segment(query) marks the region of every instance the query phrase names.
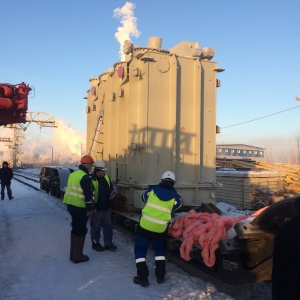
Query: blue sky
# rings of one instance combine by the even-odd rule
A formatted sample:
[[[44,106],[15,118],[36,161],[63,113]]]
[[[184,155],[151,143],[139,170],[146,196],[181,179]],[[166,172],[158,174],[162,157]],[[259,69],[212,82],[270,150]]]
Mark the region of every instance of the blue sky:
[[[139,37],[130,36],[132,41],[136,46],[147,46],[149,36],[157,36],[162,38],[162,48],[169,49],[183,40],[201,43],[199,47],[214,47],[216,51],[214,59],[225,72],[218,74],[222,86],[217,90],[217,123],[221,128],[221,133],[217,137],[217,142],[252,144],[263,147],[265,142],[270,139],[279,141],[296,135],[299,130],[298,118],[300,107],[273,116],[237,126],[222,128],[282,111],[300,105],[295,98],[300,92],[300,32],[300,24],[299,20],[300,4],[298,0],[251,0],[246,1],[234,0],[229,1],[219,0],[212,1],[192,0],[154,0],[150,1],[138,0],[130,2],[135,5],[134,11]],[[59,120],[64,120],[75,132],[84,133],[86,128],[85,98],[89,85],[89,79],[104,72],[119,60],[119,51],[120,45],[115,36],[118,27],[122,26],[119,18],[114,17],[114,9],[123,7],[127,1],[81,0],[12,0],[8,1],[0,0],[1,17],[0,82],[15,84],[24,82],[35,88],[35,98],[29,98],[29,110],[47,112]],[[37,125],[34,130],[38,131]]]

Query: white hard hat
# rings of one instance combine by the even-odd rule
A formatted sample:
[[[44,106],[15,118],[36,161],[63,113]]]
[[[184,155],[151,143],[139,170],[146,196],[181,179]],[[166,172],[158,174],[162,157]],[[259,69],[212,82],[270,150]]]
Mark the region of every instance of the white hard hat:
[[[96,169],[106,170],[107,169],[105,163],[101,160],[97,160],[96,162],[95,160],[94,167]]]
[[[170,171],[165,171],[167,172],[164,172],[161,178],[163,180],[170,180],[175,181],[175,177],[174,173]]]

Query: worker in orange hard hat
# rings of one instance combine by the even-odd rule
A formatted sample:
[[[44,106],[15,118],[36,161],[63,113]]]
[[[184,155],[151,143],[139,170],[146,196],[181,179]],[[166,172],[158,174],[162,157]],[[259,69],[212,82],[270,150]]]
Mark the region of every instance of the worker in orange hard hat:
[[[89,260],[88,256],[83,254],[83,250],[85,241],[85,237],[88,231],[87,228],[88,216],[93,212],[93,187],[91,179],[89,176],[93,169],[94,159],[89,155],[84,155],[81,159],[79,169],[69,175],[66,191],[63,199],[63,203],[67,204],[68,210],[72,219],[72,223],[70,253],[70,260],[76,263],[85,262]]]

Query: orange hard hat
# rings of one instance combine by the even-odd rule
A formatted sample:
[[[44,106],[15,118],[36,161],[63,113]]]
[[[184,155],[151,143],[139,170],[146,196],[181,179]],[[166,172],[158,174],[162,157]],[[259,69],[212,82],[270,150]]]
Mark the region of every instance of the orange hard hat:
[[[84,155],[83,157],[82,155],[81,162],[83,164],[92,164],[94,163],[94,159],[89,155]]]

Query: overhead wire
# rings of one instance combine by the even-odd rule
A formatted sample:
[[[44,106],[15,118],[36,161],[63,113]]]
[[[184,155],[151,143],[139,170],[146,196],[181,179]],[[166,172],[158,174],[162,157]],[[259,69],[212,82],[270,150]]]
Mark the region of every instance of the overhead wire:
[[[300,105],[284,110],[271,114],[265,116],[250,120],[235,124],[223,127],[219,127],[222,129],[223,129],[236,126],[243,124],[248,123],[262,119],[278,114],[294,109],[300,107]]]

